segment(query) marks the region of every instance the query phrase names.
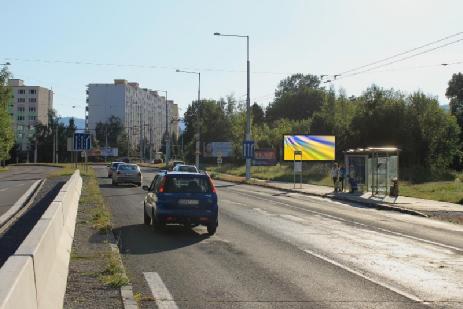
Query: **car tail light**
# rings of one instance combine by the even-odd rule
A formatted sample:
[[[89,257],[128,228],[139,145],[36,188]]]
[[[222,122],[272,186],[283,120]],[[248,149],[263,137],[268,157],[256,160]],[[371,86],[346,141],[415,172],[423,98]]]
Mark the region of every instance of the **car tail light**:
[[[208,179],[211,187],[211,191],[212,193],[216,193],[216,189],[210,177]]]
[[[163,193],[165,188],[164,187],[166,182],[166,178],[165,175],[161,181],[159,188],[159,192],[162,193]]]

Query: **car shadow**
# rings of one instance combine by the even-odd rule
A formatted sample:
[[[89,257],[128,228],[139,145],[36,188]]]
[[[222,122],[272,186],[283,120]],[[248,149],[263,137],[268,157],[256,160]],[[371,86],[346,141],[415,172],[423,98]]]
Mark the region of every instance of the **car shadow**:
[[[124,254],[133,254],[138,255],[154,253],[159,253],[174,250],[193,245],[209,238],[209,236],[206,232],[202,233],[194,229],[189,229],[176,225],[167,226],[161,229],[153,229],[153,227],[142,224],[134,224],[113,229],[114,234],[120,250]]]
[[[134,188],[139,187],[133,184],[120,184],[116,186],[114,186],[110,183],[108,184],[100,184],[99,187],[102,188]]]
[[[222,184],[224,185],[219,184],[215,184],[213,185],[217,188],[222,188],[233,187],[237,185],[235,184]]]

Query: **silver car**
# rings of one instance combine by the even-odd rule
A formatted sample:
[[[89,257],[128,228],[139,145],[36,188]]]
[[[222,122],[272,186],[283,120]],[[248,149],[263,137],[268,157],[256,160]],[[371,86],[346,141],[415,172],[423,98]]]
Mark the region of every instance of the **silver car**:
[[[113,162],[109,165],[108,166],[108,178],[111,178],[113,173],[117,170],[118,165],[123,164],[125,163],[123,162]]]
[[[117,170],[113,172],[112,177],[112,185],[116,186],[121,183],[132,183],[138,186],[141,186],[142,182],[142,174],[140,169],[138,165],[134,164],[124,164],[126,163],[118,165]]]

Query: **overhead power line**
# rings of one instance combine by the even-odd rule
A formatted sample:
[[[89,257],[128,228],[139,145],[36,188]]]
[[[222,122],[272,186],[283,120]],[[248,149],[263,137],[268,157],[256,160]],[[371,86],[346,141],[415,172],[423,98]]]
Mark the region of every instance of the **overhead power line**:
[[[463,34],[463,32],[458,32],[456,33],[445,37],[425,44],[405,51],[396,54],[376,61],[357,67],[348,70],[343,72],[337,73],[337,75],[341,75],[352,72],[374,65],[405,55],[418,50],[438,43]]]
[[[419,56],[425,54],[429,53],[438,49],[440,49],[460,42],[463,41],[463,38],[457,40],[437,46],[408,56],[404,57],[391,61],[372,67],[365,70],[355,72],[345,75],[338,74],[339,77],[334,79],[336,80],[343,79],[349,77],[354,76],[368,72],[387,66],[400,62]]]
[[[174,70],[179,69],[179,66],[164,66],[160,65],[138,64],[107,63],[102,63],[92,62],[77,60],[61,60],[39,59],[28,59],[12,57],[4,57],[2,58],[9,61],[28,62],[52,64],[54,63],[59,64],[81,65],[96,66],[123,67],[149,69]],[[181,70],[191,70],[205,72],[214,72],[237,73],[245,73],[247,70],[233,70],[217,68],[208,68],[186,67],[180,67]],[[258,74],[281,75],[286,75],[293,74],[290,72],[283,72],[261,71],[253,71],[252,74]]]

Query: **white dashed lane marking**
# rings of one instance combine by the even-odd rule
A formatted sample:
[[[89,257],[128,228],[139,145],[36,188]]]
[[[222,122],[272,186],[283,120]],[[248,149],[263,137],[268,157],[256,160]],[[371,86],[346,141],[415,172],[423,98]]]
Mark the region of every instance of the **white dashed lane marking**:
[[[143,272],[144,276],[147,283],[151,291],[152,295],[155,300],[156,304],[159,309],[178,309],[178,308],[171,294],[163,282],[161,278],[158,273],[154,272]]]

